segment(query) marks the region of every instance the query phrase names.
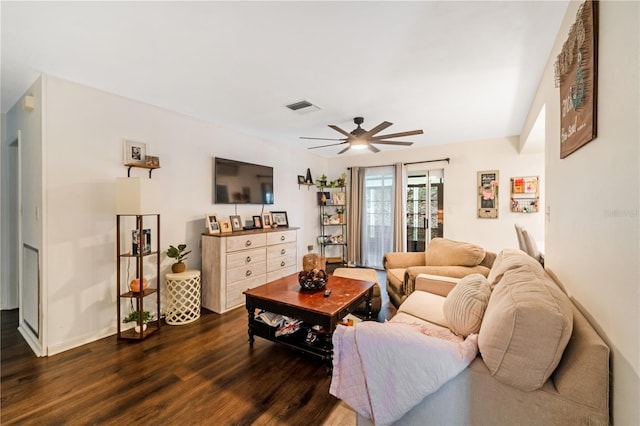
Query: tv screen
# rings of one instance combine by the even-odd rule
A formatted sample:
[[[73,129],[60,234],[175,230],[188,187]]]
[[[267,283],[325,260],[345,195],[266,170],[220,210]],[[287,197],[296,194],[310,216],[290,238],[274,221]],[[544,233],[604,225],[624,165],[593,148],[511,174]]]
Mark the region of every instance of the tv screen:
[[[214,204],[274,204],[273,181],[273,167],[254,164],[216,157],[214,160]]]

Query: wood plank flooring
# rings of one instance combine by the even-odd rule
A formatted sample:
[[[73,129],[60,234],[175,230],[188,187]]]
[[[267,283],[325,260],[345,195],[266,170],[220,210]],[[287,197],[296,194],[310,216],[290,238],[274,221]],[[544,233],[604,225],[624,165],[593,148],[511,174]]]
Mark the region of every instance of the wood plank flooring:
[[[17,331],[18,319],[17,311],[2,311],[1,344],[0,423],[4,425],[23,424],[55,425],[66,424],[80,425],[141,424],[182,425],[344,425],[355,424],[355,414],[327,392],[331,383],[323,365],[319,360],[257,337],[252,349],[248,343],[246,328],[246,309],[239,308],[222,315],[205,310],[197,321],[183,326],[163,326],[160,332],[140,342],[119,341],[113,336],[50,357],[36,358]],[[385,299],[379,321],[392,316],[395,310]]]

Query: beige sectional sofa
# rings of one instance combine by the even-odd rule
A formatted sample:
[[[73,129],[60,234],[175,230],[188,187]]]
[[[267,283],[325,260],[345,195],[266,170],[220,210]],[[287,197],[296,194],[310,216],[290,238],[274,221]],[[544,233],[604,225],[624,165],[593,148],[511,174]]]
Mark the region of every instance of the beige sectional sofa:
[[[487,279],[480,275],[471,275],[459,280],[435,276],[421,275],[416,278],[414,291],[403,303],[392,321],[435,324],[463,334],[478,332],[479,354],[465,370],[404,415],[397,423],[407,425],[605,425],[609,423],[609,348],[559,285],[535,260],[520,250],[505,250],[497,256]],[[370,424],[369,420],[359,416],[357,424]]]

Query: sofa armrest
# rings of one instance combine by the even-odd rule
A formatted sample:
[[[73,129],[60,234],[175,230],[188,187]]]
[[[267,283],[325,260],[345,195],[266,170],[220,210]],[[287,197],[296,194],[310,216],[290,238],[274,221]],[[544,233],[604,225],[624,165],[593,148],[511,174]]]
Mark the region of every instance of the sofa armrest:
[[[412,266],[418,266],[425,265],[425,256],[424,252],[392,252],[386,253],[383,257],[383,265],[385,269],[395,269],[406,268]]]
[[[479,265],[471,267],[454,265],[452,266],[415,266],[406,268],[404,280],[404,292],[408,295],[415,290],[415,279],[420,274],[436,275],[437,276],[453,278],[462,278],[468,275],[478,273],[487,276],[490,270],[489,268]]]
[[[441,276],[426,274],[418,274],[415,279],[415,291],[423,291],[435,294],[444,297],[446,297],[460,279],[456,278]]]

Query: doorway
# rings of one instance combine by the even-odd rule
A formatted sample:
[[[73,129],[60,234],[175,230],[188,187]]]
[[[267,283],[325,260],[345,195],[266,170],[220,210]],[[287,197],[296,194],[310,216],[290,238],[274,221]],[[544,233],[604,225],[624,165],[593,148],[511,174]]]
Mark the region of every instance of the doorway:
[[[419,170],[407,172],[406,200],[406,251],[411,252],[423,252],[432,238],[443,237],[444,227],[444,212],[443,208],[444,192],[444,170],[439,168],[434,170]]]

